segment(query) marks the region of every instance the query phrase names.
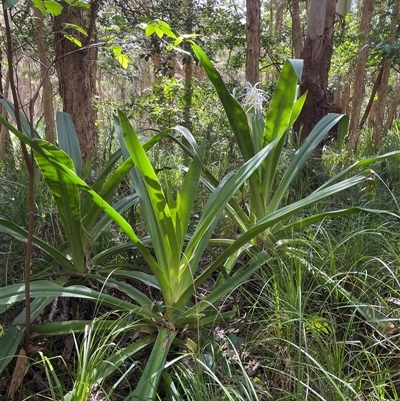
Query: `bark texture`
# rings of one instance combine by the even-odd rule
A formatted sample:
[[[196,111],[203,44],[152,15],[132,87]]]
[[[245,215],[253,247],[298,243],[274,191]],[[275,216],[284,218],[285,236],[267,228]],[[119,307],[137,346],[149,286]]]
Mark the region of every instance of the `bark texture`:
[[[35,25],[35,29],[37,48],[40,64],[40,69],[41,79],[43,83],[42,98],[42,102],[45,125],[45,139],[54,145],[55,142],[55,124],[53,100],[53,88],[48,71],[50,67],[50,63],[46,55],[46,49],[44,39],[42,13],[34,6]]]
[[[385,56],[384,60],[381,83],[378,88],[378,98],[376,106],[377,114],[376,113],[374,132],[374,141],[375,149],[378,149],[380,144],[382,140],[385,129],[384,120],[387,101],[389,79],[392,62],[391,58]],[[395,43],[397,30],[397,24],[399,13],[400,0],[395,0],[393,4],[390,28],[390,33],[389,42],[392,46]]]
[[[368,43],[371,26],[371,20],[375,4],[375,0],[365,0],[363,4],[362,11],[359,34],[360,40],[360,48],[355,71],[353,95],[349,129],[348,146],[348,153],[350,158],[359,141],[360,134],[359,125],[361,108],[363,101],[365,88],[364,84],[366,63],[367,63],[369,50]]]
[[[304,61],[304,67],[301,85],[301,93],[308,92],[307,98],[303,109],[295,126],[297,133],[301,132],[301,139],[305,139],[321,118],[325,116],[333,107],[332,97],[329,93],[328,88],[328,78],[333,50],[333,30],[335,19],[335,14],[336,0],[311,0],[308,15],[308,25],[305,45],[301,57]]]
[[[97,49],[90,45],[93,41],[95,21],[97,14],[98,6],[97,1],[92,1],[90,10],[71,7],[64,2],[62,4],[64,8],[61,14],[54,19],[56,61],[55,63],[59,81],[59,92],[63,102],[63,110],[71,115],[80,142],[83,162],[87,160],[90,154],[95,151],[98,143],[95,127],[96,114],[92,101],[92,96],[95,91]],[[74,24],[84,28],[89,36],[80,35],[74,30],[64,29],[63,23]],[[78,38],[83,43],[81,48],[64,36],[65,32]]]
[[[289,0],[289,4],[291,17],[292,21],[292,38],[293,54],[294,58],[300,58],[303,45],[303,39],[302,28],[300,18],[300,13],[299,0]]]
[[[260,0],[246,0],[246,49],[246,80],[253,86],[260,81],[259,76],[260,43],[260,34],[261,12],[260,10],[261,4]]]

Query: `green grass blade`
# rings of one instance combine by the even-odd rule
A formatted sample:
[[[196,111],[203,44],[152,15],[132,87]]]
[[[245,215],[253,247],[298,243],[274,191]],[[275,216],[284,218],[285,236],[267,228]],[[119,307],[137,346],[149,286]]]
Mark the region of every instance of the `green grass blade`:
[[[270,214],[258,222],[246,232],[244,233],[230,246],[206,269],[197,277],[191,287],[186,290],[183,296],[187,295],[193,291],[193,287],[197,288],[219,267],[232,255],[241,247],[263,232],[269,229],[275,225],[287,220],[293,215],[303,209],[334,194],[342,191],[364,182],[370,180],[370,171],[366,171],[365,173],[357,175],[348,179],[317,192],[313,192],[310,196],[278,210]]]
[[[317,191],[324,189],[329,186],[338,181],[353,171],[361,168],[376,162],[400,157],[400,151],[399,150],[391,152],[382,155],[366,158],[356,162],[339,173],[330,179],[325,183],[318,188]]]
[[[210,294],[205,297],[198,303],[186,311],[176,323],[183,326],[187,323],[185,320],[188,316],[191,321],[193,316],[200,315],[204,310],[222,299],[226,295],[233,291],[238,287],[245,283],[254,273],[271,258],[266,252],[260,252],[252,258],[251,263],[246,267],[241,269],[212,290]]]

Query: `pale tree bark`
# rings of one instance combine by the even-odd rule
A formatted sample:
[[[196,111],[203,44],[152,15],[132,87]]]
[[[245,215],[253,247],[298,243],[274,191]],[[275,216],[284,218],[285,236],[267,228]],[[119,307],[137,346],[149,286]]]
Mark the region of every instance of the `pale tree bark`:
[[[43,30],[43,21],[41,12],[34,6],[35,26],[35,31],[38,55],[39,57],[41,78],[43,83],[42,94],[42,102],[45,125],[45,139],[54,145],[55,142],[55,124],[53,98],[53,88],[48,70],[50,67],[50,63],[47,58]]]
[[[393,124],[393,122],[396,117],[397,109],[400,102],[400,76],[398,73],[397,75],[397,88],[396,93],[391,105],[385,125],[386,130],[390,130]]]
[[[391,59],[387,56],[385,56],[383,67],[382,77],[381,82],[378,88],[377,112],[374,129],[374,135],[373,133],[375,150],[377,150],[382,140],[383,134],[385,128],[384,121],[386,105],[387,101],[388,87],[390,72],[392,64]],[[400,0],[395,0],[393,5],[390,28],[389,44],[393,45],[396,39],[397,25],[398,18],[399,12]]]
[[[302,33],[302,29],[300,17],[300,5],[299,7],[300,0],[289,0],[289,5],[292,22],[292,40],[293,54],[294,58],[300,58],[303,46]]]
[[[276,1],[276,5],[275,22],[274,20],[275,26],[275,36],[279,38],[283,29],[283,14],[285,6],[285,4],[284,0],[278,0]]]
[[[336,0],[311,0],[308,13],[308,25],[305,45],[301,57],[304,61],[304,66],[303,75],[301,83],[301,93],[308,92],[307,98],[303,109],[295,126],[295,131],[299,134],[301,131],[301,138],[305,139],[321,118],[329,112],[333,105],[331,98],[328,92],[328,78],[333,50],[333,29],[335,14]]]
[[[95,153],[98,144],[98,140],[95,127],[96,114],[91,97],[95,91],[96,61],[97,53],[96,48],[92,46],[94,37],[95,21],[98,10],[98,0],[92,0],[90,11],[68,6],[66,2],[62,3],[64,7],[62,13],[54,19],[56,67],[59,83],[59,92],[63,102],[63,110],[71,115],[78,136],[83,162],[87,160],[91,153]],[[89,36],[80,35],[74,30],[66,30],[71,34],[79,38],[83,44],[81,48],[63,36],[64,29],[63,23],[74,24],[84,28]]]
[[[260,35],[261,13],[261,4],[260,0],[246,0],[246,80],[253,86],[257,84],[260,80],[259,75],[260,43]]]
[[[371,20],[375,4],[375,0],[365,0],[362,7],[361,19],[359,32],[360,44],[360,48],[356,65],[353,89],[352,106],[351,110],[348,140],[348,155],[350,158],[357,147],[359,141],[360,133],[359,125],[361,108],[364,98],[364,93],[365,89],[364,85],[366,64],[368,59],[369,47],[368,49],[369,34],[371,27]]]

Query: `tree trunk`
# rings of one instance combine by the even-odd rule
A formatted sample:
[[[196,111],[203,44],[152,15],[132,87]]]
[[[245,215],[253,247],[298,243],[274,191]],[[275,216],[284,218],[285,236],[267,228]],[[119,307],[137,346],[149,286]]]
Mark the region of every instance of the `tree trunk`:
[[[363,5],[359,32],[360,42],[360,48],[356,66],[353,90],[352,106],[350,120],[348,142],[348,156],[351,157],[354,150],[356,150],[359,140],[360,134],[359,125],[361,108],[364,98],[364,89],[365,69],[368,57],[369,48],[368,46],[370,27],[371,29],[371,20],[375,4],[375,0],[365,0]]]
[[[392,63],[391,59],[387,56],[385,56],[384,61],[381,84],[378,88],[377,113],[376,120],[375,119],[376,124],[374,128],[374,135],[373,133],[375,150],[378,149],[382,140],[383,132],[385,127],[384,122],[385,111],[387,102],[388,86],[391,67]],[[392,13],[392,17],[390,27],[390,33],[389,40],[390,46],[394,44],[396,39],[398,15],[399,13],[400,0],[395,0],[393,6]]]
[[[50,68],[50,64],[47,58],[43,30],[43,21],[41,12],[34,6],[35,26],[35,31],[38,55],[39,57],[41,78],[43,82],[42,101],[45,125],[45,139],[55,145],[55,124],[53,100],[53,89],[48,70]]]
[[[95,20],[98,9],[98,1],[94,0],[91,4],[90,11],[68,6],[64,1],[62,4],[64,8],[61,14],[54,19],[55,40],[56,68],[59,80],[59,92],[63,102],[63,110],[71,115],[78,136],[81,149],[83,162],[87,160],[90,154],[94,152],[98,144],[98,140],[95,129],[96,113],[92,103],[93,85],[95,75],[96,57],[97,53],[95,48],[90,46],[94,32]],[[84,28],[88,34],[87,37],[79,34],[74,30],[66,30],[62,27],[64,23],[74,24]],[[82,43],[81,49],[62,34],[66,31],[79,39]]]
[[[302,36],[302,29],[300,17],[300,9],[299,4],[300,0],[289,0],[289,4],[291,17],[292,21],[292,40],[293,54],[294,58],[300,58],[303,45]]]
[[[193,82],[194,68],[194,64],[193,57],[189,54],[191,53],[191,49],[189,45],[187,45],[185,50],[189,53],[183,60],[183,67],[185,75],[184,107],[183,114],[184,125],[190,132],[192,129],[192,121],[191,117],[192,111]],[[193,33],[193,23],[194,15],[193,17],[194,4],[193,0],[184,0],[184,14],[186,19],[185,24],[185,28],[187,33],[189,34]]]
[[[301,139],[305,139],[314,127],[321,119],[325,115],[330,111],[332,104],[328,90],[328,77],[333,49],[333,29],[335,14],[336,0],[311,0],[308,15],[308,25],[305,45],[301,57],[304,61],[304,67],[301,85],[301,93],[308,92],[306,101],[295,127],[296,132],[301,134]]]
[[[359,127],[359,131],[361,131],[370,113],[374,103],[375,96],[381,83],[383,74],[383,67],[384,67],[383,63],[382,63],[379,69],[379,71],[373,87],[371,93],[368,104],[367,105],[362,118],[361,119]]]
[[[398,73],[397,78],[397,89],[395,97],[392,102],[388,115],[385,126],[386,130],[390,130],[392,126],[393,122],[396,117],[397,109],[400,102],[400,77]]]
[[[246,0],[246,71],[246,79],[252,86],[256,85],[259,81],[260,42],[261,4],[260,0]]]
[[[5,157],[11,153],[12,149],[12,144],[10,134],[7,128],[3,125],[1,125],[0,130],[0,160],[4,160]],[[1,86],[0,98],[8,99],[9,85],[10,81],[9,80],[9,72],[5,73],[6,81],[4,87],[2,86],[2,82],[0,82]],[[6,109],[1,103],[0,105],[0,114],[8,121],[7,115],[8,116]]]

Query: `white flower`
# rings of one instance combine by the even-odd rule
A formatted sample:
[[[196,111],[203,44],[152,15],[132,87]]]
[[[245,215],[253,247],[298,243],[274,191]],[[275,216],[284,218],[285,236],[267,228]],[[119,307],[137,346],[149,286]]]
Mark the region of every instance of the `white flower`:
[[[253,86],[247,81],[244,90],[243,88],[240,94],[236,97],[236,93],[237,87],[233,92],[233,94],[238,100],[242,101],[243,107],[247,114],[248,113],[257,111],[257,110],[261,112],[262,110],[263,103],[268,101],[267,96],[265,91],[257,87],[261,83],[257,83]]]

